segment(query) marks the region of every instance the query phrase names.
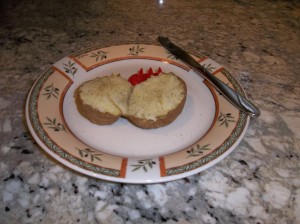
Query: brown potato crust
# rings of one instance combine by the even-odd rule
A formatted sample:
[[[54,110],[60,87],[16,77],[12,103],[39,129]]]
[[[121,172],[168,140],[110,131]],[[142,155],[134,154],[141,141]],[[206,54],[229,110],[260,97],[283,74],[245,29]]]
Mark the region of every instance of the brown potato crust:
[[[78,87],[74,93],[75,101],[77,108],[80,114],[89,120],[93,123],[100,125],[109,125],[113,123],[119,119],[119,116],[116,116],[109,113],[104,113],[97,110],[88,105],[83,103],[82,99],[80,97],[80,91]]]

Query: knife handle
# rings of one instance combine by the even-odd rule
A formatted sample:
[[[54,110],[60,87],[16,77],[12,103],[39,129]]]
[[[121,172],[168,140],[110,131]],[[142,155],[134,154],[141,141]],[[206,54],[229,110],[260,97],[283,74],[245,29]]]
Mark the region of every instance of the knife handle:
[[[247,99],[239,94],[215,76],[211,74],[208,70],[204,68],[199,69],[194,67],[194,71],[199,74],[212,84],[229,102],[242,111],[246,113],[252,117],[258,117],[260,114],[260,110],[252,103]]]
[[[194,71],[200,75],[212,84],[218,91],[222,93],[224,97],[236,107],[242,111],[246,113],[252,117],[256,117],[260,115],[260,110],[252,103],[247,99],[242,96],[236,92],[215,76],[209,72],[206,68],[199,64],[193,57],[176,45],[169,40],[169,38],[163,36],[159,36],[158,41],[177,58],[178,58],[191,67]]]

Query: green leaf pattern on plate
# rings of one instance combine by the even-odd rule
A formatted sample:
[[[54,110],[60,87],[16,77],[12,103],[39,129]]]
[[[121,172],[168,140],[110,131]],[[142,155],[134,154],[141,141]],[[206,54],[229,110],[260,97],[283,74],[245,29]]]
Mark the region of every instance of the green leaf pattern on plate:
[[[45,125],[49,128],[52,129],[57,132],[59,131],[63,131],[67,132],[67,130],[66,129],[62,123],[57,122],[56,118],[50,119],[52,118],[46,117],[47,121],[48,122],[42,123]]]
[[[75,66],[75,65],[74,61],[73,64],[70,60],[67,64],[65,63],[63,63],[64,67],[66,73],[71,74],[74,78],[75,73],[76,75],[77,69]]]
[[[203,153],[203,151],[206,151],[211,149],[207,147],[211,144],[207,144],[203,146],[201,146],[198,144],[185,152],[189,153],[188,154],[187,158],[188,157],[192,157],[201,156]]]
[[[89,157],[91,162],[94,162],[94,160],[102,161],[102,159],[100,157],[100,156],[104,155],[95,150],[93,150],[89,148],[82,149],[76,148],[77,149],[79,154],[82,158],[86,158]]]
[[[213,67],[211,63],[207,64],[203,64],[202,66],[206,68],[208,71],[213,72],[214,68],[215,69],[217,68]]]
[[[100,51],[102,50],[98,51],[95,53],[94,51],[90,56],[90,57],[94,57],[98,63],[99,59],[100,59],[100,61],[107,59],[107,54],[110,52]]]
[[[235,122],[234,118],[231,113],[229,113],[223,114],[221,111],[220,114],[218,118],[218,122],[220,123],[220,126],[226,125],[224,126],[227,128],[229,127],[229,123],[231,122]]]
[[[146,159],[142,160],[138,160],[138,163],[134,165],[130,165],[135,168],[131,171],[136,171],[140,169],[141,169],[146,172],[147,172],[149,168],[152,169],[155,164],[156,166],[156,162],[151,159]]]
[[[59,89],[55,87],[54,86],[52,82],[51,85],[46,86],[44,89],[44,93],[41,95],[44,95],[48,98],[46,99],[50,99],[52,97],[56,98],[57,99],[58,99],[59,93]]]
[[[133,46],[129,48],[129,54],[127,55],[130,55],[135,56],[140,54],[138,53],[143,53],[145,48],[141,47],[138,45],[134,46]]]

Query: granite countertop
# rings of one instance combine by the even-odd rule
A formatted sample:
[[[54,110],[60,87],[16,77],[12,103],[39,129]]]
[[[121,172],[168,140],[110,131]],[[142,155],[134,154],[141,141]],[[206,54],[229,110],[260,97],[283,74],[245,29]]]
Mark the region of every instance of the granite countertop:
[[[250,223],[260,224],[275,223],[300,223],[300,84],[299,80],[300,48],[300,5],[298,1],[261,1],[231,0],[225,1],[191,0],[187,1],[173,0],[149,1],[145,0],[79,1],[38,0],[28,1],[1,1],[0,54],[0,145],[0,223],[173,223]],[[261,110],[261,117],[251,120],[244,138],[235,151],[216,165],[203,172],[183,179],[157,184],[142,185],[112,183],[82,175],[67,168],[51,158],[35,143],[26,126],[24,111],[25,100],[33,83],[48,66],[74,51],[92,45],[124,41],[155,41],[159,34],[165,34],[181,46],[204,54],[225,66],[243,86],[249,97]]]

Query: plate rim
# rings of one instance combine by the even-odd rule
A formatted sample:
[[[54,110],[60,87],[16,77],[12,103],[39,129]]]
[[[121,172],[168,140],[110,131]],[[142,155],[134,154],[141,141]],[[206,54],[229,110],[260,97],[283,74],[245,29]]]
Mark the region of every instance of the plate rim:
[[[93,177],[98,178],[109,181],[125,183],[154,183],[165,182],[178,179],[192,175],[200,172],[207,169],[212,166],[219,162],[229,155],[236,147],[242,139],[248,127],[250,118],[245,114],[243,112],[239,112],[240,116],[244,116],[246,120],[244,124],[243,129],[238,138],[228,149],[219,156],[205,164],[198,167],[189,171],[161,177],[155,180],[151,179],[140,180],[138,179],[132,179],[128,180],[125,176],[124,178],[109,176],[101,174],[79,167],[72,163],[64,159],[55,153],[45,145],[45,144],[37,135],[31,122],[29,111],[30,98],[31,98],[34,88],[38,82],[45,74],[50,69],[55,65],[51,65],[36,79],[30,90],[26,99],[25,113],[26,115],[26,122],[29,129],[34,138],[37,142],[40,147],[56,160],[73,170],[87,175]],[[71,55],[79,54],[80,52],[87,51],[93,49],[100,49],[106,47],[125,45],[124,43],[114,45],[107,45],[103,47],[103,45],[96,45],[90,48],[83,49],[66,56],[61,59],[61,60],[68,57]],[[232,79],[233,83],[234,81],[240,89],[239,90],[242,95],[246,95],[240,83],[224,68],[223,72],[227,73],[228,77]],[[162,47],[152,43],[128,43],[131,44],[137,44]],[[190,53],[197,57],[199,57],[198,54]]]

